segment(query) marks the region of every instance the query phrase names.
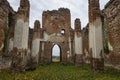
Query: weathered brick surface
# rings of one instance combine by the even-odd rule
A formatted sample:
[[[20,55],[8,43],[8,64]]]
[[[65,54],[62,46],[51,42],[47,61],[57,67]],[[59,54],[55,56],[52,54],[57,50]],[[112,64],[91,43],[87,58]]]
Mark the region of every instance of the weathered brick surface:
[[[30,56],[30,52],[28,48],[28,38],[29,34],[28,36],[29,32],[29,15],[30,7],[29,0],[20,0],[20,7],[19,7],[17,12],[16,13],[15,20],[16,18],[15,24],[14,35],[13,48],[12,52],[14,52],[13,58],[12,62],[13,62],[12,66],[13,68],[15,64],[15,68],[12,69],[16,71],[17,68],[19,72],[20,69],[20,71],[24,71],[27,64],[27,60],[31,58],[29,58]]]
[[[44,61],[46,62],[50,62],[51,64],[52,60],[52,49],[54,45],[54,43],[46,42],[45,41],[44,52]],[[57,43],[60,47],[61,52],[60,53],[60,62],[64,62],[62,63],[66,62],[64,63],[68,62],[67,59],[68,61],[67,57],[68,45],[68,44],[69,43],[66,42],[62,43]]]
[[[11,70],[14,72],[24,72],[26,70],[26,66],[28,62],[28,58],[26,57],[28,57],[28,53],[27,50],[19,49],[19,50],[16,48],[14,48],[12,52],[11,51],[12,57]]]
[[[83,40],[82,38],[83,43],[82,41],[83,45],[83,53],[84,61],[85,63],[89,63],[90,59],[89,61],[89,55],[90,57],[89,52],[89,24],[86,24],[88,25],[84,28],[83,28],[82,32],[82,36]]]
[[[94,70],[98,70],[97,69],[99,70],[99,66],[101,67],[102,69],[103,67],[99,61],[100,58],[100,61],[102,57],[101,56],[103,53],[103,43],[102,28],[101,15],[99,3],[99,0],[89,0],[89,51],[90,49],[89,54],[91,54],[91,59],[92,57],[91,61],[91,65],[92,65]],[[105,61],[101,62],[104,63],[104,62]],[[100,65],[98,66],[96,65]]]
[[[81,30],[81,22],[79,18],[76,18],[75,21],[75,30],[76,32],[80,32]]]
[[[82,34],[81,27],[81,23],[80,19],[77,18],[75,21],[75,28],[74,32],[75,40],[74,39],[75,43],[75,64],[78,65],[82,64],[83,62],[83,55],[82,57],[83,54],[82,47],[83,49],[82,44]]]
[[[83,55],[81,54],[75,54],[75,64],[78,66],[82,66],[83,62]]]
[[[34,24],[33,36],[32,41],[32,48],[31,57],[35,59],[32,60],[37,63],[38,63],[39,59],[39,54],[40,40],[40,23],[37,19]]]
[[[12,9],[7,1],[8,0],[0,0],[0,52],[2,50],[5,45],[4,46],[5,34],[5,30],[4,32],[5,28],[9,25],[7,24],[9,17],[10,12],[11,14],[14,13],[13,9]]]
[[[61,57],[61,61],[59,62],[67,62],[68,58],[67,60],[67,55],[70,51],[70,48],[69,41],[72,41],[73,37],[69,36],[74,34],[73,33],[73,32],[70,31],[71,27],[70,26],[71,22],[69,21],[71,20],[70,13],[69,9],[63,8],[59,8],[61,9],[50,11],[44,11],[42,15],[43,28],[44,32],[43,30],[44,35],[45,33],[47,34],[43,36],[43,40],[46,36],[47,35],[49,36],[48,40],[46,37],[46,41],[43,43],[45,44],[44,47],[44,58],[45,62],[51,62],[52,58],[52,49],[55,44],[57,44],[60,46],[61,54],[60,52],[61,56],[59,57]],[[61,33],[62,30],[65,33]]]
[[[40,39],[40,23],[37,19],[34,24],[33,36],[33,40],[37,38]]]
[[[109,48],[110,52],[109,57],[110,63],[114,64],[115,65],[120,65],[120,0],[110,0],[106,5],[104,11],[103,9],[104,15],[104,17],[106,20],[107,27],[108,37]]]
[[[29,28],[29,37],[28,42],[28,46],[30,50],[32,49],[32,45],[33,33],[33,29],[31,28]]]
[[[60,33],[60,32],[63,28],[65,31],[65,37],[67,37],[68,39],[69,35],[70,26],[71,22],[70,21],[71,19],[70,14],[71,16],[69,9],[60,8],[59,10],[48,11],[44,11],[42,16],[42,20],[43,24],[42,22],[43,26],[43,30],[44,28],[47,33],[47,34],[51,35],[49,34],[56,33]]]
[[[89,6],[89,14],[90,12],[89,17],[89,23],[93,22],[94,21],[98,18],[100,17],[99,2],[99,0],[89,0],[89,4],[92,4],[90,5]],[[93,16],[93,14],[94,14],[94,15]]]
[[[28,22],[29,21],[29,17],[30,5],[29,0],[20,0],[20,7],[18,9],[16,17],[17,15],[17,19],[22,19],[20,18],[24,19],[25,22]]]
[[[104,70],[104,59],[103,58],[101,59],[91,58],[91,64],[92,62],[91,68],[94,72],[94,69],[96,71],[100,71]]]

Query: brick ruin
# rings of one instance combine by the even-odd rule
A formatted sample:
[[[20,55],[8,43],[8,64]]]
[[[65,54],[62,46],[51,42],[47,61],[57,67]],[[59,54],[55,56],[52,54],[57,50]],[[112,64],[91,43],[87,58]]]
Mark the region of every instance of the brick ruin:
[[[67,62],[67,56],[68,54],[71,55],[69,41],[71,41],[70,36],[70,27],[71,23],[70,22],[71,18],[70,15],[70,11],[68,9],[64,9],[60,8],[57,12],[57,10],[49,11],[44,11],[42,15],[42,21],[43,23],[42,24],[44,32],[43,30],[44,47],[43,50],[44,48],[44,57],[43,57],[46,63],[47,62],[51,62],[52,59],[50,58],[52,58],[51,53],[52,48],[55,44],[59,45],[59,46],[61,50],[61,54],[60,52],[61,57],[60,58],[60,62]]]
[[[91,67],[92,69],[97,70],[102,69],[103,65],[104,67],[104,62],[102,58],[103,54],[104,50],[103,52],[103,41],[102,37],[103,39],[102,34],[102,24],[100,10],[99,4],[99,0],[89,0],[89,52],[91,56]]]
[[[29,0],[20,0],[20,7],[19,7],[17,12],[16,12],[12,9],[7,1],[8,0],[0,0],[0,69],[10,68],[14,71],[25,71],[26,67],[35,68],[38,64],[43,63],[51,63],[52,61],[52,49],[54,45],[58,45],[60,48],[60,62],[63,63],[73,63],[78,66],[82,65],[84,63],[91,64],[91,69],[94,70],[102,70],[104,69],[104,65],[108,64],[113,66],[114,68],[117,64],[117,69],[119,69],[120,63],[119,64],[120,56],[120,35],[119,37],[120,31],[119,26],[120,22],[119,21],[120,15],[119,11],[120,5],[120,1],[118,0],[111,0],[106,4],[105,9],[101,11],[99,7],[99,0],[89,0],[89,22],[85,28],[81,29],[81,22],[79,18],[76,18],[74,24],[75,29],[71,29],[71,14],[69,9],[65,8],[60,8],[57,10],[47,11],[43,11],[42,18],[42,26],[38,19],[35,21],[33,29],[29,28],[29,21],[30,5]],[[109,54],[103,53],[107,45],[108,47]],[[104,62],[104,58],[105,56],[105,60]]]
[[[86,63],[90,63],[90,59],[89,50],[89,34],[88,36],[89,32],[89,24],[87,24],[86,27],[83,28],[82,33],[82,39],[83,37],[82,41],[83,45],[82,43],[83,49],[83,62]]]
[[[75,63],[78,64],[82,64],[83,62],[82,56],[83,56],[82,43],[82,37],[81,24],[80,19],[76,19],[75,22],[75,26],[74,35],[74,39],[75,49],[74,47],[75,51]],[[82,45],[79,45],[80,44]]]
[[[14,16],[15,12],[13,10],[10,6],[8,2],[5,0],[0,0],[0,53],[2,53],[3,49],[6,44],[7,43],[4,43],[6,36],[9,36],[5,34],[7,34],[6,31],[7,29],[9,33],[11,31],[6,28],[9,27],[10,28],[14,25],[12,21],[8,21],[10,22],[7,21],[11,19],[14,20]]]
[[[103,9],[104,23],[107,29],[107,34],[108,38],[107,36],[108,44],[109,51],[108,60],[108,64],[112,64],[110,65],[114,67],[115,66],[116,68],[120,68],[120,0],[110,0],[106,5],[104,11]]]
[[[9,64],[11,62],[9,58],[4,58],[3,60],[2,56],[3,56],[7,53],[8,45],[8,41],[9,37],[13,36],[12,35],[12,32],[11,32],[14,26],[15,19],[14,18],[15,12],[14,11],[7,1],[8,0],[0,0],[0,69],[5,68],[7,68],[11,66],[9,65],[10,66],[6,65]],[[4,64],[1,63],[5,62],[4,63]]]

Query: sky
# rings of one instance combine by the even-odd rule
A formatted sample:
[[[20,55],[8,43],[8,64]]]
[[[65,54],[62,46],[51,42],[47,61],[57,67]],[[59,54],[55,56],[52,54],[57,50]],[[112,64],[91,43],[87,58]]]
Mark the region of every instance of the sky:
[[[30,23],[29,25],[32,29],[34,25],[34,21],[37,20],[39,20],[41,24],[42,22],[42,12],[48,10],[54,10],[52,9],[58,10],[58,8],[63,7],[61,8],[66,8],[70,9],[71,15],[71,27],[74,28],[74,21],[76,18],[80,18],[81,22],[82,28],[86,26],[88,22],[88,0],[30,0],[30,7],[31,5],[30,10]],[[20,0],[8,0],[13,9],[16,11],[18,10]],[[60,50],[58,46],[56,44],[53,48],[53,55],[58,56],[60,55]],[[103,6],[110,0],[100,0],[100,8],[101,10],[105,7]]]
[[[60,56],[60,47],[58,45],[54,45],[52,49],[52,56]]]
[[[58,10],[58,8],[62,7],[70,9],[71,13],[71,27],[74,28],[74,21],[76,18],[80,18],[81,22],[82,28],[86,26],[88,22],[88,0],[30,0],[30,6],[31,4],[30,11],[30,25],[29,25],[32,29],[34,25],[34,21],[37,20],[39,20],[41,24],[42,22],[42,12],[48,10],[54,10],[52,9]],[[19,6],[20,0],[8,0],[10,4],[15,11],[17,11]],[[103,9],[105,4],[110,0],[100,0],[100,8]]]

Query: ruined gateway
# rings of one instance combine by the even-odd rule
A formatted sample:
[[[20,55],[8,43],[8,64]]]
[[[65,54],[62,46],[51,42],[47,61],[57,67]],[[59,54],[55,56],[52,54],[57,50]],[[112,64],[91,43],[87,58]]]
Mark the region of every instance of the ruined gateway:
[[[91,64],[91,69],[96,70],[102,70],[104,69],[104,65],[107,66],[109,65],[118,69],[120,68],[120,61],[119,63],[120,57],[120,35],[119,37],[120,31],[120,26],[119,28],[120,20],[120,16],[119,12],[120,8],[120,1],[118,0],[111,0],[106,4],[105,9],[101,11],[99,7],[99,0],[88,0],[89,2],[89,22],[87,26],[85,28],[81,29],[81,22],[79,18],[76,18],[74,25],[75,29],[71,29],[71,14],[69,9],[65,8],[60,8],[57,10],[48,11],[44,11],[42,15],[42,26],[38,20],[35,21],[34,25],[34,29],[29,28],[29,19],[30,5],[29,0],[20,0],[20,6],[17,12],[16,12],[12,9],[7,1],[8,0],[0,0],[0,69],[3,69],[10,68],[15,71],[23,71],[27,68],[25,67],[28,66],[31,68],[35,68],[38,64],[43,63],[51,63],[52,61],[52,50],[53,46],[57,44],[60,48],[60,62],[63,63],[72,63],[77,65],[81,65],[85,63]],[[106,50],[110,51],[107,54]]]

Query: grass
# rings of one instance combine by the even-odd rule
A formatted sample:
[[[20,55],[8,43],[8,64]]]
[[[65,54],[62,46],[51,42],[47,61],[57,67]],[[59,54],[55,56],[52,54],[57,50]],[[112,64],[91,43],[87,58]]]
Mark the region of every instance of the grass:
[[[55,56],[52,58],[52,62],[60,62],[60,57]]]
[[[105,68],[105,71],[103,73],[91,72],[88,66],[89,65],[85,65],[81,67],[77,67],[71,64],[67,64],[65,65],[58,63],[51,63],[53,64],[48,64],[50,65],[46,64],[40,65],[36,70],[32,71],[27,71],[23,73],[11,73],[7,71],[4,71],[6,70],[0,72],[0,80],[120,80],[120,71],[118,70],[113,69],[109,68]]]

